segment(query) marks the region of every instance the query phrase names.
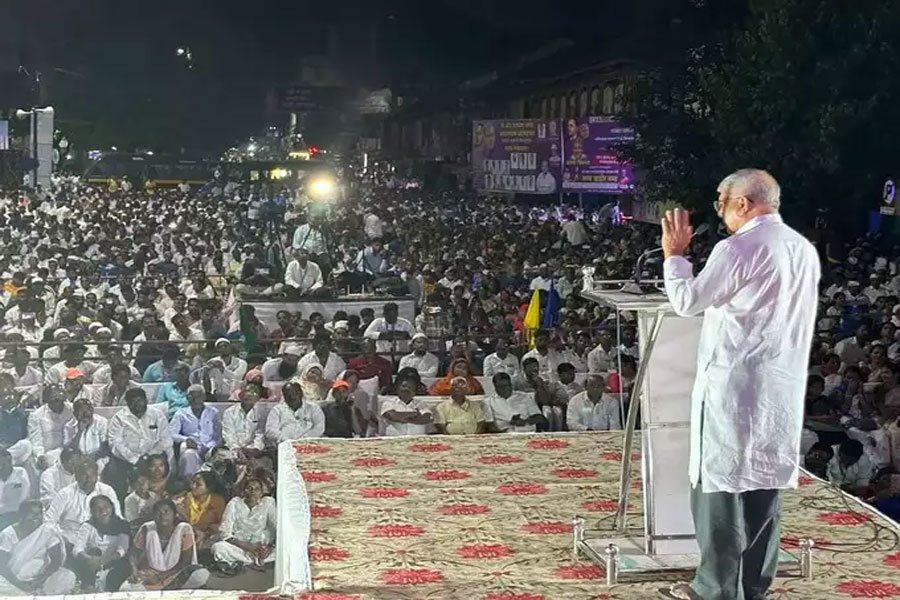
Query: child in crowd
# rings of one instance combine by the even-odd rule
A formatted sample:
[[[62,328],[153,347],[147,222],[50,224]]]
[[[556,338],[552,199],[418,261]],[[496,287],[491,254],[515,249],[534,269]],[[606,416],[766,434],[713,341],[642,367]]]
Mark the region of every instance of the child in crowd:
[[[152,508],[155,502],[159,499],[159,495],[149,489],[149,482],[145,473],[138,471],[133,471],[129,479],[129,484],[132,490],[124,500],[124,517],[133,527],[137,527],[152,517]]]

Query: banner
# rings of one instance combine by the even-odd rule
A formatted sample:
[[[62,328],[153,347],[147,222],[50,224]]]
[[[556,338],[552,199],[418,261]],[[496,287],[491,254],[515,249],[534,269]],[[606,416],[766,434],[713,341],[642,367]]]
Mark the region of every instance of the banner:
[[[634,189],[634,175],[632,165],[619,157],[615,148],[624,144],[632,144],[635,139],[634,129],[620,124],[612,117],[599,117],[595,116],[567,120],[563,134],[563,149],[564,161],[562,170],[564,191],[591,192],[614,194],[626,193]]]
[[[474,188],[480,192],[507,192],[550,195],[558,193],[561,176],[561,163],[559,122],[555,120],[535,120],[514,119],[504,120],[473,121],[473,144],[472,159]]]

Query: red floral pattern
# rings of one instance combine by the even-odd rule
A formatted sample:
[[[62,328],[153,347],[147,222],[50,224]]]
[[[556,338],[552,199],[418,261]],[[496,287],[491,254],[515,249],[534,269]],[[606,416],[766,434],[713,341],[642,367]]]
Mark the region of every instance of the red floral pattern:
[[[581,504],[582,508],[594,512],[615,512],[618,508],[618,502],[615,500],[596,500],[594,501],[586,501]]]
[[[817,521],[825,522],[834,525],[845,526],[858,525],[871,520],[871,516],[867,514],[851,511],[836,511],[834,512],[824,512],[819,514],[816,518]]]
[[[541,521],[528,523],[521,526],[520,530],[526,533],[539,534],[567,534],[572,532],[572,523],[561,521]]]
[[[592,580],[599,579],[603,576],[603,571],[599,566],[592,564],[575,564],[571,565],[564,565],[557,568],[553,571],[557,576],[563,579]]]
[[[409,450],[416,452],[441,452],[450,450],[453,447],[449,444],[441,442],[421,442],[412,444],[409,446]]]
[[[358,495],[364,498],[401,498],[409,495],[409,491],[403,488],[381,487],[370,487],[366,488],[360,488],[357,492]]]
[[[326,482],[338,479],[336,474],[324,471],[301,471],[301,475],[306,482]]]
[[[312,443],[295,443],[294,446],[295,451],[300,454],[321,454],[328,453],[331,449],[327,446],[322,444]]]
[[[381,573],[380,578],[383,583],[390,585],[418,585],[439,582],[443,580],[443,574],[438,570],[423,568],[399,568],[395,569],[389,569]]]
[[[362,596],[358,594],[349,594],[326,592],[305,592],[293,597],[296,600],[363,600]],[[277,596],[277,598],[282,598],[281,596]]]
[[[317,518],[337,517],[342,515],[343,511],[340,507],[336,507],[332,506],[315,504],[310,507],[310,513],[312,517]]]
[[[476,460],[480,463],[489,465],[496,464],[509,464],[523,462],[521,457],[505,454],[496,454],[492,455],[483,455]]]
[[[564,440],[554,439],[537,438],[529,441],[526,445],[530,448],[544,450],[561,449],[569,447],[569,442]]]
[[[515,553],[512,549],[505,545],[501,544],[471,544],[469,545],[461,546],[456,549],[457,554],[463,558],[498,558],[510,556]]]
[[[310,558],[314,561],[337,561],[346,560],[349,556],[349,552],[341,548],[333,547],[319,547],[311,546],[309,549]]]
[[[417,525],[407,524],[386,524],[384,525],[373,525],[368,528],[368,534],[372,537],[405,537],[421,535],[424,531],[423,527]]]
[[[840,593],[846,594],[854,598],[891,598],[900,597],[900,585],[874,580],[855,580],[841,583],[836,587],[836,591]]]
[[[884,565],[898,569],[900,569],[900,552],[896,552],[898,553],[891,554],[884,557],[883,562]]]
[[[559,468],[553,470],[553,474],[557,477],[562,478],[587,478],[597,476],[597,471],[589,468]]]
[[[527,592],[520,592],[505,591],[501,592],[492,592],[483,596],[483,600],[546,600],[546,597],[540,594],[536,594]]]
[[[427,480],[437,481],[456,480],[468,478],[468,473],[454,469],[446,469],[442,470],[434,470],[425,472],[424,477]]]
[[[396,464],[396,460],[386,457],[364,457],[355,459],[353,461],[354,466],[361,467],[374,467],[391,466]]]
[[[440,506],[436,510],[438,513],[446,515],[469,515],[486,514],[491,512],[490,508],[486,505],[457,503],[451,503]]]
[[[604,460],[619,462],[622,460],[623,456],[622,452],[603,452],[600,457]],[[632,453],[632,461],[639,461],[641,457],[640,453],[634,452],[636,453]]]
[[[543,494],[547,492],[547,488],[544,484],[523,482],[519,482],[517,483],[510,483],[502,484],[496,488],[496,491],[501,494],[510,495],[526,495]]]

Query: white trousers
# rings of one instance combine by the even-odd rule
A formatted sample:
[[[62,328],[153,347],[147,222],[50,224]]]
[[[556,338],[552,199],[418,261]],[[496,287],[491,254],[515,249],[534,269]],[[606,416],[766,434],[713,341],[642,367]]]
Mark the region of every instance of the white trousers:
[[[198,589],[203,587],[209,579],[210,573],[206,568],[196,568],[190,575],[184,584],[178,589]],[[146,591],[146,587],[142,584],[138,583],[132,583],[126,580],[122,585],[119,591]]]
[[[188,448],[186,442],[182,442],[180,446],[180,451],[178,465],[178,471],[183,477],[190,478],[197,472],[204,461],[203,454],[200,449],[194,449]]]
[[[237,563],[248,564],[255,564],[255,558],[242,549],[226,541],[220,541],[213,544],[211,549],[214,559],[218,562],[223,562],[231,564]],[[275,561],[275,552],[273,551],[264,561],[264,563],[270,563]]]
[[[49,577],[37,593],[39,595],[65,595],[71,593],[75,587],[77,579],[75,574],[71,571],[64,568],[60,568]],[[9,583],[5,578],[0,577],[0,597],[15,596],[33,596],[36,592],[25,592]]]

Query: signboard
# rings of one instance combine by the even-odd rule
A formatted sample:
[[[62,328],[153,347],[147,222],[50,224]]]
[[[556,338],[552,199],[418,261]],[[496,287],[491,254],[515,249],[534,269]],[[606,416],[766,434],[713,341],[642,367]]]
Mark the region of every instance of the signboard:
[[[635,139],[634,129],[620,124],[613,117],[595,116],[566,120],[563,135],[563,151],[564,159],[562,170],[564,191],[579,192],[595,192],[613,194],[627,193],[634,189],[634,174],[632,165],[619,157],[615,148],[624,144],[632,144]]]
[[[321,108],[316,88],[307,85],[297,84],[293,84],[288,86],[285,91],[282,104],[285,110],[297,112],[308,112],[320,110]]]
[[[506,192],[549,195],[560,193],[561,165],[559,122],[555,120],[504,119],[473,122],[473,148],[472,153],[473,183],[476,190],[483,193]]]

